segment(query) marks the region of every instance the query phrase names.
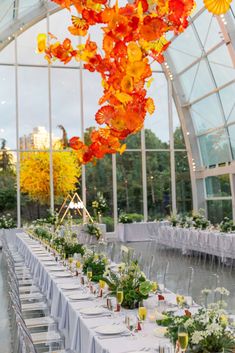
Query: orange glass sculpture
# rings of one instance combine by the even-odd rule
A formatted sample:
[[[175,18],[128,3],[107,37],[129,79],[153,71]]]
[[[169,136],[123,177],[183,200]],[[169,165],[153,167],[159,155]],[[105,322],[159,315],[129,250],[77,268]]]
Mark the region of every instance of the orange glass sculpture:
[[[167,32],[180,33],[188,26],[188,18],[195,5],[194,0],[137,0],[122,7],[118,7],[118,2],[112,7],[109,0],[52,0],[60,6],[69,10],[73,7],[77,12],[77,16],[71,15],[71,24],[68,28],[71,34],[75,36],[85,36],[89,31],[89,27],[98,24],[102,24],[103,38],[102,51],[97,49],[97,44],[88,37],[85,43],[74,47],[68,37],[62,42],[57,41],[57,38],[50,34],[50,43],[45,47],[45,37],[38,36],[38,52],[45,52],[45,58],[51,63],[58,59],[66,65],[71,59],[84,62],[84,68],[92,72],[98,72],[101,76],[103,95],[99,100],[101,107],[96,114],[95,118],[100,127],[91,132],[88,146],[81,141],[79,137],[73,137],[70,141],[70,146],[77,151],[78,157],[81,163],[87,163],[97,158],[102,158],[108,153],[123,153],[126,146],[122,142],[127,136],[141,130],[147,113],[153,114],[155,109],[153,99],[147,96],[147,89],[151,82],[152,71],[149,62],[155,60],[162,64],[164,60],[163,53],[170,44],[166,37]]]

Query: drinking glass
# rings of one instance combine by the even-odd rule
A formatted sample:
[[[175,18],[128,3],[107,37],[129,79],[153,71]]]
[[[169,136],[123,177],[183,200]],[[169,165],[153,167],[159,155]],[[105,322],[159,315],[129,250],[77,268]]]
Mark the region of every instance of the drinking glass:
[[[178,341],[182,352],[185,352],[188,346],[188,334],[187,329],[183,326],[179,326],[178,331]]]
[[[120,287],[118,287],[117,290],[116,294],[117,302],[120,306],[121,305],[123,301],[124,297],[123,289]]]
[[[89,283],[91,281],[92,277],[92,269],[93,268],[89,267],[87,269],[87,276]]]

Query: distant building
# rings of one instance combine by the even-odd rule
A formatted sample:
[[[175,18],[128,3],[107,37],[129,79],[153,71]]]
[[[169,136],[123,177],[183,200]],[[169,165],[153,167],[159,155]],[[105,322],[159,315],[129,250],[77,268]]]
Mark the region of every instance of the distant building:
[[[21,136],[20,139],[20,149],[22,150],[43,149],[48,149],[50,145],[49,132],[47,132],[46,128],[42,126],[38,126],[38,127],[33,128],[33,130],[30,134]],[[54,137],[52,133],[52,144],[55,149],[55,145],[59,144],[60,139],[58,137]]]

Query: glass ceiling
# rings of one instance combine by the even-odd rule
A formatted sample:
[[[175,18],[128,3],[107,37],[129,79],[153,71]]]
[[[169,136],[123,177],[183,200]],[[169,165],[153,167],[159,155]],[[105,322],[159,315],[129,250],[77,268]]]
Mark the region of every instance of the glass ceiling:
[[[164,68],[165,72],[173,82],[174,90],[180,105],[184,110],[190,112],[191,119],[187,119],[187,128],[197,136],[197,155],[194,156],[197,166],[209,166],[231,161],[235,158],[235,67],[234,36],[235,23],[234,18],[234,1],[230,10],[225,16],[214,16],[204,9],[202,0],[197,0],[197,7],[190,21],[190,25],[184,33],[172,39],[172,43],[166,53],[167,64]],[[40,0],[2,0],[0,4],[0,49],[11,41],[13,33],[25,30],[46,16],[47,10],[54,12],[59,9],[52,1]],[[188,140],[193,143],[192,135]]]
[[[173,38],[172,43],[166,54],[167,63],[166,71],[170,76],[173,81],[174,89],[181,106],[185,109],[189,110],[191,119],[187,119],[187,126],[189,131],[193,131],[197,135],[198,149],[198,155],[194,156],[197,166],[214,166],[222,163],[229,162],[235,159],[235,71],[235,60],[234,43],[232,44],[234,25],[234,14],[232,9],[224,16],[214,16],[206,10],[198,7],[198,11],[192,16],[190,25],[184,33],[177,37]],[[192,145],[194,140],[189,133],[189,139]]]

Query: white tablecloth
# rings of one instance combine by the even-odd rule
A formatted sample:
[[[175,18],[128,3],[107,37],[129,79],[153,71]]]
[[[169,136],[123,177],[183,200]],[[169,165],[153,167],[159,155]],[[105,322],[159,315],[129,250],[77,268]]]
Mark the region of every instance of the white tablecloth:
[[[130,223],[122,224],[124,223],[119,223],[117,227],[117,237],[119,241],[124,242],[150,241],[151,240],[155,239],[158,233],[161,228],[167,225],[169,225],[169,221],[162,221],[158,222],[146,222]]]
[[[214,255],[224,258],[231,258],[235,259],[235,233],[224,233],[201,230],[166,226],[167,227],[162,227],[156,235],[156,241],[160,244],[165,245],[169,247],[181,249],[184,251],[191,250]]]
[[[24,256],[26,264],[30,267],[33,275],[34,281],[41,289],[51,304],[51,314],[58,319],[59,327],[63,332],[65,336],[66,348],[81,353],[121,353],[140,350],[146,347],[151,348],[153,353],[159,346],[160,345],[169,344],[169,340],[165,338],[158,338],[152,333],[157,324],[146,323],[145,336],[137,334],[135,338],[129,337],[123,337],[104,339],[99,339],[97,334],[95,333],[94,328],[101,325],[110,324],[123,321],[123,316],[114,317],[86,318],[82,317],[79,311],[82,308],[100,305],[106,300],[93,298],[90,300],[86,300],[74,302],[69,301],[68,295],[72,293],[76,293],[76,291],[65,291],[61,289],[63,283],[69,283],[80,284],[78,278],[56,279],[50,271],[50,267],[46,267],[46,262],[43,262],[37,254],[33,253],[35,245],[40,243],[29,238],[29,236],[23,233],[17,236],[16,242],[20,253]],[[175,295],[169,292],[169,298],[166,300],[175,301]],[[51,255],[51,260],[54,261],[54,259]],[[45,250],[40,244],[40,248]],[[122,314],[126,313],[123,309]]]

